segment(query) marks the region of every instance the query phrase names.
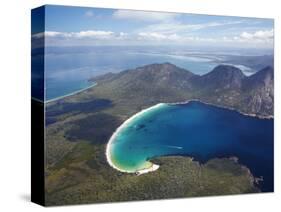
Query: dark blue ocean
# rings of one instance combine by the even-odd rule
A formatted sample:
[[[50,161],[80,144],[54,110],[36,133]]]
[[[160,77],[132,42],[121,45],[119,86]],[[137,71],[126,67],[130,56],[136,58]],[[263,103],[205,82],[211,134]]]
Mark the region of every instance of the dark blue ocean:
[[[112,143],[110,151],[112,160],[115,165],[131,171],[140,169],[144,167],[147,160],[160,156],[167,155],[185,155],[190,156],[203,163],[212,158],[219,157],[230,157],[234,156],[238,158],[240,163],[247,166],[251,171],[255,177],[263,177],[263,181],[258,184],[261,190],[265,192],[273,191],[273,120],[255,118],[243,115],[235,111],[230,110],[208,105],[198,102],[193,101],[186,104],[176,105],[171,105],[163,104],[131,120],[127,126],[120,131],[115,139]]]

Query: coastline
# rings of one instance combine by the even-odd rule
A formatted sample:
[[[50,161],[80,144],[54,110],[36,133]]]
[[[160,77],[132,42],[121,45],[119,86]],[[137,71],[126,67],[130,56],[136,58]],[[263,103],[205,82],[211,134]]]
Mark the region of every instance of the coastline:
[[[114,163],[111,159],[110,151],[110,147],[112,143],[123,128],[127,127],[128,124],[134,119],[156,108],[163,106],[166,103],[159,103],[155,105],[148,108],[144,109],[139,112],[138,112],[132,116],[128,119],[123,122],[115,131],[110,138],[106,146],[106,158],[109,165],[113,168],[121,172],[130,173],[135,173],[138,175],[146,173],[157,170],[159,167],[159,165],[151,163],[151,165],[149,168],[145,168],[140,170],[130,171],[123,169],[114,165]]]
[[[254,118],[263,119],[272,119],[275,117],[271,116],[262,116],[254,114],[248,114],[240,111],[234,108],[210,103],[197,99],[192,99],[181,102],[169,103],[159,103],[155,105],[142,110],[138,112],[122,123],[115,131],[110,138],[106,146],[106,158],[109,165],[113,168],[121,172],[130,173],[134,173],[138,175],[138,176],[142,174],[148,173],[154,171],[156,171],[160,166],[156,164],[151,163],[150,167],[139,170],[133,171],[129,171],[121,168],[114,165],[114,163],[111,159],[110,151],[110,147],[112,143],[115,139],[116,137],[123,128],[127,127],[130,122],[135,118],[140,116],[144,113],[148,112],[154,109],[162,106],[166,104],[167,105],[174,105],[187,104],[191,102],[199,102],[204,104],[213,106],[238,112],[242,115],[249,116]],[[237,163],[238,159],[236,159]]]
[[[79,93],[89,89],[97,85],[97,84],[96,82],[92,82],[94,83],[89,86],[85,88],[83,88],[81,89],[68,94],[61,96],[45,101],[45,103],[48,103],[46,104],[50,103],[60,100],[67,97],[72,96]]]
[[[248,116],[255,118],[264,119],[274,119],[274,116],[272,115],[268,115],[266,116],[254,114],[242,112],[241,110],[231,107],[220,105],[219,105],[212,103],[206,102],[199,99],[189,99],[191,100],[182,101],[184,102],[167,103],[165,104],[172,105],[189,104],[187,103],[191,102],[199,102],[207,105],[211,105],[212,106],[221,108],[230,110],[235,111],[241,114],[241,115]]]

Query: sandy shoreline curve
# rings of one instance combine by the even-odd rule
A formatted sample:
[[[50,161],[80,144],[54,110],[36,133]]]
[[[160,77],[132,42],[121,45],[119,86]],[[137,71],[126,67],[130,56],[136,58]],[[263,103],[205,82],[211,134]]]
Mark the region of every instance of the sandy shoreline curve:
[[[187,104],[191,102],[199,102],[204,104],[213,106],[238,112],[239,113],[243,115],[261,119],[273,119],[273,116],[261,116],[254,114],[250,114],[244,113],[234,108],[218,105],[211,103],[205,102],[198,99],[191,99],[186,101],[171,103],[159,103],[155,105],[148,108],[144,109],[139,112],[138,112],[122,123],[116,130],[112,135],[109,140],[106,147],[106,158],[109,165],[113,168],[121,172],[130,173],[134,173],[137,175],[139,175],[155,171],[160,167],[159,165],[151,163],[151,165],[149,168],[145,168],[140,170],[130,171],[123,169],[114,165],[114,163],[111,159],[110,150],[110,146],[122,129],[127,127],[130,122],[137,117],[141,116],[141,115],[154,109],[160,107],[164,105],[176,105]]]
[[[116,130],[112,135],[109,140],[106,146],[106,158],[109,165],[113,168],[121,172],[131,173],[135,173],[138,175],[139,175],[153,171],[157,170],[159,167],[159,165],[151,163],[151,166],[148,168],[140,169],[142,170],[129,171],[116,166],[112,160],[111,159],[110,151],[110,147],[112,143],[123,128],[127,127],[130,122],[134,119],[156,108],[158,108],[166,104],[164,103],[159,103],[155,105],[148,108],[144,109],[130,117],[130,118],[124,121]]]

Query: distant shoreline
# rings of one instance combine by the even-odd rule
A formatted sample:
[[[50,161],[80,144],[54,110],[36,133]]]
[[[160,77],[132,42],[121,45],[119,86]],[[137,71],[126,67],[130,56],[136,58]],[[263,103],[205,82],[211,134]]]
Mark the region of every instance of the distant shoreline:
[[[263,116],[265,115],[260,115],[248,113],[243,112],[240,110],[236,108],[232,107],[224,106],[225,105],[220,105],[203,101],[199,99],[189,99],[191,100],[182,101],[184,102],[167,103],[165,104],[173,105],[186,104],[193,101],[194,102],[199,102],[207,105],[211,105],[212,106],[221,108],[230,110],[235,111],[241,114],[241,115],[248,116],[255,118],[264,119],[274,119],[274,117],[273,115],[269,115]]]
[[[92,82],[94,83],[89,86],[85,88],[83,88],[81,89],[68,94],[58,97],[45,101],[45,103],[49,103],[62,99],[66,97],[72,96],[79,93],[89,89],[97,85],[97,84],[96,82]]]

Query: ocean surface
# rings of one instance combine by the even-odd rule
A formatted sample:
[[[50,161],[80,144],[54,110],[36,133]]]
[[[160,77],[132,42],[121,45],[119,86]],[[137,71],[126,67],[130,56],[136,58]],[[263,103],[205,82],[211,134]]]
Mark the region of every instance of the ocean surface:
[[[234,156],[238,158],[240,163],[247,166],[251,171],[255,177],[263,177],[263,181],[258,184],[263,192],[273,191],[273,120],[262,119],[246,116],[234,111],[204,104],[196,101],[193,101],[186,104],[171,105],[165,104],[161,104],[148,111],[144,112],[127,122],[125,127],[121,128],[112,141],[109,147],[110,158],[115,166],[121,169],[132,172],[147,167],[147,162],[149,159],[167,155],[183,155],[190,156],[203,163],[212,158],[219,157],[230,157]]]
[[[154,47],[108,47],[104,46],[102,47],[88,47],[72,48],[62,47],[52,48],[50,47],[45,50],[45,56],[46,100],[51,100],[91,86],[91,84],[87,81],[92,77],[110,72],[116,73],[127,69],[131,69],[148,64],[169,62],[186,69],[196,74],[202,75],[212,70],[217,65],[221,64],[220,62],[224,57],[216,54],[229,54],[224,52],[216,52],[215,56],[214,53],[206,52],[205,53],[192,50],[180,49],[179,47],[170,49],[166,47],[158,48]],[[250,68],[240,65],[239,68],[245,69],[245,73],[251,71]],[[236,52],[232,52],[233,54],[237,54]]]

